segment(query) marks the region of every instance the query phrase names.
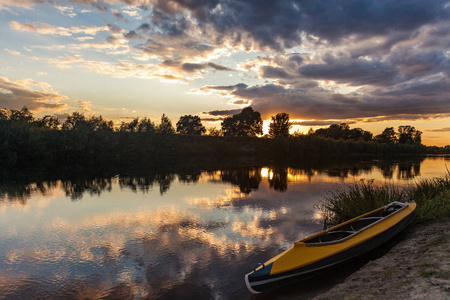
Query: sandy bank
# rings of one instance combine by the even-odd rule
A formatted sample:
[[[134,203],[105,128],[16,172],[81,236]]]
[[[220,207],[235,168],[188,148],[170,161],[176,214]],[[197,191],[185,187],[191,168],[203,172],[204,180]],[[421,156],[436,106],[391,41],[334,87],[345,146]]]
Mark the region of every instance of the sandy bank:
[[[410,226],[405,233],[405,238],[383,256],[370,262],[347,278],[344,282],[338,284],[326,292],[313,298],[314,300],[335,299],[431,299],[435,300],[444,299],[450,299],[450,221],[445,221],[424,225]]]

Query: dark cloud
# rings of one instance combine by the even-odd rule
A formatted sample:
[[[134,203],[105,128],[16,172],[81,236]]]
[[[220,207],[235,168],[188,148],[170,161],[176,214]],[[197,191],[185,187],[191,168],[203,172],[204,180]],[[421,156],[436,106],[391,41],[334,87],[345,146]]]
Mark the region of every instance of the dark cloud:
[[[186,30],[190,28],[191,23],[185,16],[181,15],[170,16],[166,14],[162,13],[157,10],[154,10],[151,17],[152,23],[156,26],[161,29],[163,34],[169,36],[180,36],[184,34]]]
[[[220,71],[234,71],[233,69],[220,65],[210,62],[206,64],[206,66],[214,69]]]
[[[427,129],[424,131],[437,132],[450,132],[450,127],[443,127],[445,128],[431,129]]]
[[[356,121],[344,120],[320,120],[310,120],[312,121],[308,121],[292,122],[293,125],[310,126],[326,126],[334,124],[340,124],[345,123],[350,125],[356,123]]]
[[[128,33],[124,34],[124,38],[128,40],[132,40],[139,39],[139,35],[133,30],[129,31]]]
[[[371,37],[388,37],[380,47],[365,48],[377,51],[391,47],[407,38],[424,25],[435,24],[449,19],[450,15],[446,0],[425,1],[419,0],[400,1],[378,0],[350,0],[346,1],[324,0],[237,0],[233,1],[223,0],[123,0],[119,2],[145,10],[151,9],[151,19],[154,25],[159,27],[163,35],[172,36],[180,36],[193,26],[198,26],[199,30],[206,35],[210,35],[209,39],[219,44],[225,41],[251,48],[266,48],[281,50],[302,44],[304,39],[322,44],[326,42],[336,44],[349,37],[365,40]],[[109,7],[117,1],[71,0],[72,3],[88,5],[104,12],[109,11],[119,19],[124,19],[121,13]],[[55,4],[53,0],[26,0],[14,5],[21,6]],[[445,31],[436,28],[433,34],[445,36]]]
[[[153,15],[160,19],[160,14],[173,17],[178,16],[184,11],[188,11],[202,27],[212,26],[217,34],[217,40],[230,39],[239,44],[248,38],[252,39],[254,44],[261,48],[266,47],[279,50],[301,44],[301,34],[318,37],[321,42],[326,40],[332,43],[336,43],[349,36],[359,36],[365,39],[369,36],[388,35],[393,32],[412,32],[426,24],[440,22],[449,18],[449,10],[445,8],[447,1],[441,0],[426,2],[420,0],[402,1],[355,0],[349,1],[303,0],[282,0],[278,1],[264,0],[243,0],[229,1],[207,0],[190,1],[180,0],[157,0],[153,7],[154,11]],[[390,46],[403,39],[398,36],[389,40],[385,46]]]
[[[143,52],[144,53],[150,55],[156,55],[160,53],[164,53],[165,49],[165,46],[161,43],[153,39],[148,39],[145,44],[140,44],[135,46],[135,50],[136,49]]]
[[[450,80],[448,77],[438,76],[434,76],[436,77],[423,79],[421,78],[393,86],[373,90],[373,94],[379,96],[396,96],[397,99],[402,99],[406,100],[412,98],[417,99],[428,100],[426,99],[432,100],[432,98],[441,98],[446,105],[450,104],[450,98],[446,96],[450,93]]]
[[[208,122],[215,122],[222,121],[225,117],[210,118],[208,117],[203,117],[202,116],[201,121]]]
[[[202,112],[203,115],[215,116],[222,117],[226,117],[231,116],[235,114],[239,113],[243,110],[241,109],[235,109],[233,110],[217,110],[206,112]]]
[[[272,78],[285,79],[292,78],[293,76],[287,73],[283,68],[268,66],[263,66],[261,69],[261,76],[265,78]]]
[[[136,30],[147,31],[151,29],[151,28],[150,24],[146,23],[142,23]]]
[[[91,3],[90,4],[90,5],[100,11],[105,12],[106,12],[108,8],[106,4],[98,2],[93,2]],[[72,1],[75,2],[77,1]]]
[[[192,63],[184,63],[182,64],[181,65],[181,69],[186,72],[190,73],[200,71],[206,68],[206,64]]]
[[[110,32],[113,33],[120,33],[122,31],[121,27],[118,26],[114,24],[107,24],[107,28],[108,27]]]
[[[415,95],[405,97],[377,94],[377,90],[367,89],[362,93],[355,93],[341,94],[328,90],[313,89],[309,90],[302,90],[274,84],[252,86],[240,85],[220,87],[209,86],[202,89],[204,91],[217,91],[223,96],[224,92],[236,99],[241,99],[252,101],[252,107],[261,113],[264,118],[268,118],[275,112],[288,112],[292,118],[311,120],[334,120],[371,119],[375,121],[402,119],[420,119],[436,117],[440,114],[446,115],[450,113],[450,98],[437,95],[433,97],[428,96],[424,99],[417,90]],[[425,91],[433,84],[445,87],[443,83],[435,82],[421,88]],[[402,87],[400,85],[398,92],[400,95]]]
[[[211,68],[218,71],[233,71],[233,70],[227,67],[213,63],[209,62],[210,63],[185,63],[179,60],[169,59],[165,59],[161,64],[161,66],[168,67],[179,71],[185,73],[195,73],[202,72],[204,69]]]
[[[113,36],[110,36],[106,38],[105,41],[107,43],[112,44],[116,44],[120,42],[120,39],[117,38]]]
[[[239,83],[239,84],[227,86],[207,86],[204,88],[211,90],[220,90],[227,91],[240,90],[244,89],[248,87],[247,85],[243,83]]]
[[[204,43],[190,37],[162,37],[157,34],[151,37],[153,38],[148,38],[145,44],[138,44],[133,48],[148,55],[160,57],[168,59],[176,59],[178,60],[195,57],[203,57],[214,52],[215,48],[207,43]],[[146,36],[143,32],[141,35]]]
[[[449,63],[443,50],[424,50],[420,51],[412,48],[404,49],[400,49],[394,52],[389,56],[389,62],[396,66],[403,72],[409,74],[416,75],[421,75],[435,71],[440,71],[445,69],[445,65]]]
[[[60,103],[64,100],[68,100],[68,97],[61,95],[54,91],[48,89],[47,84],[39,83],[29,79],[13,81],[5,77],[0,77],[0,108],[16,109],[20,109],[24,106],[35,112],[38,112],[43,110],[55,112],[67,108],[67,104]]]
[[[400,79],[401,75],[398,69],[391,65],[377,60],[373,61],[369,61],[361,59],[355,60],[334,62],[330,64],[311,64],[303,66],[299,69],[299,73],[304,77],[322,80],[331,80],[342,83],[348,83],[355,86],[366,85],[383,85],[390,84]]]

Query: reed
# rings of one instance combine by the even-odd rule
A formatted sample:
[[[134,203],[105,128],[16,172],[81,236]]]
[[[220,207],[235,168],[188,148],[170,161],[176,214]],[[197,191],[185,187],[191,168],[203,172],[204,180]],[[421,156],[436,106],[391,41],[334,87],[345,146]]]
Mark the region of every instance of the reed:
[[[394,201],[398,201],[402,202],[406,200],[406,194],[397,187],[393,185],[377,186],[372,183],[362,182],[358,182],[333,191],[329,191],[323,200],[318,204],[318,208],[325,216],[325,227],[332,226],[387,204]]]
[[[416,215],[414,222],[417,223],[450,218],[450,171],[446,176],[437,178],[420,180],[415,185],[403,188],[392,185],[377,186],[370,182],[362,182],[351,184],[345,187],[333,191],[329,191],[322,201],[316,207],[325,215],[325,220],[324,227],[328,227],[342,222],[395,201],[405,202],[410,199],[414,200],[417,204]]]

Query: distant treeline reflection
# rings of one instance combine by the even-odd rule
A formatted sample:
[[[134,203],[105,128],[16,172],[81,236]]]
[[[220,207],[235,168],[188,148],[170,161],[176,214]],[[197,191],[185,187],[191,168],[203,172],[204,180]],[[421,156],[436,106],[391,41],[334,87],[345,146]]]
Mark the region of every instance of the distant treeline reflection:
[[[37,194],[47,195],[53,190],[61,188],[70,199],[74,201],[82,199],[84,195],[99,195],[104,192],[110,192],[114,184],[118,184],[121,189],[129,189],[135,192],[146,193],[154,189],[159,189],[159,193],[163,194],[169,190],[172,183],[176,180],[188,184],[198,182],[202,176],[210,182],[226,182],[238,187],[241,193],[248,194],[257,189],[263,180],[267,180],[271,189],[282,192],[288,189],[289,182],[294,182],[298,180],[312,180],[314,176],[324,175],[329,177],[344,178],[355,176],[364,177],[369,180],[372,171],[379,170],[385,179],[395,178],[400,180],[413,178],[420,175],[420,166],[424,158],[420,157],[399,161],[392,161],[380,160],[352,163],[318,162],[314,165],[266,166],[257,165],[237,166],[222,166],[218,169],[204,166],[187,166],[183,168],[171,169],[166,166],[162,168],[143,168],[125,172],[118,170],[101,170],[77,167],[72,169],[62,168],[55,170],[39,169],[35,171],[24,169],[3,169],[0,178],[0,201],[7,201],[25,204],[30,197]]]

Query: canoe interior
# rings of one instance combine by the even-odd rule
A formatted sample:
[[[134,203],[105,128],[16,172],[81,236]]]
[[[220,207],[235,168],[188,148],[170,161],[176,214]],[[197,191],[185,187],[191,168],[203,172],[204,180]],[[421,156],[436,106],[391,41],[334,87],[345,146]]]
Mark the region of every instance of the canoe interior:
[[[301,241],[307,245],[311,245],[337,243],[342,241],[375,224],[385,219],[391,215],[407,207],[407,205],[403,203],[395,202],[383,208],[380,208],[362,216],[336,226],[329,229],[311,237],[305,239]]]

